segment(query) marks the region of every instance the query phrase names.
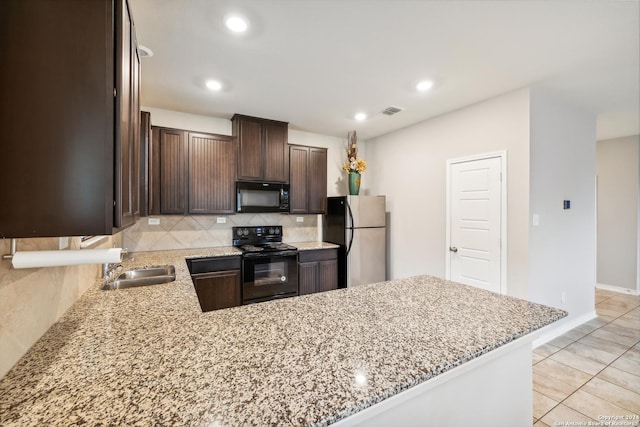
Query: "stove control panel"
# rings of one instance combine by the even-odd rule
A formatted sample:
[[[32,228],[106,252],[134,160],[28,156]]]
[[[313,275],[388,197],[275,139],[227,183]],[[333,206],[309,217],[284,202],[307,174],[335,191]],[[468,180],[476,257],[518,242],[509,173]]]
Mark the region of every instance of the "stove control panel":
[[[256,226],[232,227],[232,231],[233,245],[235,246],[247,244],[274,242],[278,242],[282,241],[282,226],[278,225],[271,226]]]

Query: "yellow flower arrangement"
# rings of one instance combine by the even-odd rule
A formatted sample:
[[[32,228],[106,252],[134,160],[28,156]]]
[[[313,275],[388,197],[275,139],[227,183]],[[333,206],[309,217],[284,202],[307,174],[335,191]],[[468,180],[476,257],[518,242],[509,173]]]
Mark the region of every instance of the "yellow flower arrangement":
[[[367,166],[366,161],[362,159],[357,159],[357,135],[355,130],[348,133],[347,161],[343,162],[342,168],[346,173],[356,172],[361,173],[365,171]]]

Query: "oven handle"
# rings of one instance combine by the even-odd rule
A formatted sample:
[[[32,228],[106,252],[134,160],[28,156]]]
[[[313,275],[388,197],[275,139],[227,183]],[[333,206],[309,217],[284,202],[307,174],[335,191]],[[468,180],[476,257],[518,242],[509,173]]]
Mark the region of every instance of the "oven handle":
[[[281,293],[274,295],[266,297],[259,298],[248,300],[243,300],[243,305],[247,305],[252,304],[259,303],[267,301],[283,299],[299,295],[298,292],[294,292],[296,293]]]

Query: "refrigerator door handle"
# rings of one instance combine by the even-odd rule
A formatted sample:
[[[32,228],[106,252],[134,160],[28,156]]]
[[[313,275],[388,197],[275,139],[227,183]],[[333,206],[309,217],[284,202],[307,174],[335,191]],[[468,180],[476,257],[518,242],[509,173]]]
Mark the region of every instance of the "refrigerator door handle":
[[[353,245],[354,233],[354,229],[352,228],[350,228],[350,238],[346,253],[347,257],[348,256],[350,252]]]
[[[350,220],[350,223],[351,227],[349,227],[350,233],[350,238],[348,246],[347,245],[346,255],[349,255],[351,249],[353,244],[354,232],[354,221],[352,212],[350,206],[348,202],[345,202],[349,216]]]

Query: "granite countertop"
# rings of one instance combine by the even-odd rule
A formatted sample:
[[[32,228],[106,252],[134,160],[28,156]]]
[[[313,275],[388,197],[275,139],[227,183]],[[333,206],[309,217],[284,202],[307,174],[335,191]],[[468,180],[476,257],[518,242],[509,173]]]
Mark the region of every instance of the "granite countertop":
[[[312,250],[327,249],[336,249],[340,246],[332,243],[322,242],[313,241],[315,242],[302,242],[290,243],[290,245],[294,246],[300,251]]]
[[[125,267],[170,264],[176,265],[177,280],[171,283],[124,290],[99,291],[99,280],[29,351],[0,382],[0,426],[47,425],[211,425],[218,426],[275,425],[328,425],[566,316],[566,312],[431,277],[422,276],[202,313],[184,257],[236,255],[234,247],[209,249],[134,253],[134,260],[125,262]]]

